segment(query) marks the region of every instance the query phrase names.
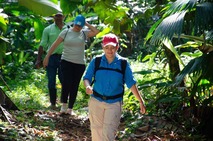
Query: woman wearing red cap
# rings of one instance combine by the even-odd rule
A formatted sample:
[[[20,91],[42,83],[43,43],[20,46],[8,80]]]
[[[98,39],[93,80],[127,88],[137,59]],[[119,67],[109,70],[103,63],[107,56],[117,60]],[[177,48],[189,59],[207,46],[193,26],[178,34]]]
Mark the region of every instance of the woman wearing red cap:
[[[116,132],[119,125],[122,111],[122,105],[124,90],[124,82],[132,92],[139,101],[140,111],[143,115],[146,111],[145,107],[144,102],[136,86],[136,81],[134,78],[130,65],[124,58],[117,54],[117,52],[119,45],[118,39],[116,35],[110,33],[104,36],[102,42],[102,46],[104,53],[103,55],[99,56],[100,62],[97,69],[97,56],[91,61],[83,78],[84,80],[84,84],[86,88],[86,93],[92,96],[89,101],[89,117],[91,126],[92,138],[93,141],[114,141]],[[94,85],[92,88],[91,83],[94,78]],[[125,68],[121,66],[126,63]],[[124,69],[122,72],[122,67]]]
[[[85,42],[86,38],[95,36],[100,32],[95,27],[86,22],[84,17],[82,15],[78,15],[75,19],[73,28],[68,28],[62,31],[59,35],[55,42],[53,43],[46,56],[43,62],[43,66],[46,67],[48,63],[49,59],[50,56],[53,52],[58,46],[59,44],[63,42],[63,50],[61,60],[61,67],[63,80],[62,85],[62,89],[61,100],[62,104],[61,111],[63,113],[67,113],[72,115],[73,113],[72,109],[75,102],[77,96],[78,88],[81,78],[85,70],[85,56],[84,52],[85,48]],[[90,29],[88,30],[82,30],[83,26],[85,25]],[[68,101],[69,98],[69,103]]]

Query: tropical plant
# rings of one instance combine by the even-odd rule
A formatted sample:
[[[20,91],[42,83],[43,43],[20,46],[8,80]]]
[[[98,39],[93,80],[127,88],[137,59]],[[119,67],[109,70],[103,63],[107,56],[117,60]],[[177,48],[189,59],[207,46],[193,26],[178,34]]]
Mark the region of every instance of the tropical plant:
[[[212,89],[212,79],[213,75],[210,73],[213,69],[212,64],[212,56],[213,46],[212,42],[213,34],[212,35],[213,27],[213,4],[211,0],[203,0],[199,1],[191,0],[178,0],[172,3],[168,3],[166,7],[161,11],[161,17],[151,28],[148,33],[146,37],[146,41],[150,41],[150,43],[157,45],[164,51],[163,55],[166,55],[169,63],[171,74],[172,74],[171,79],[174,82],[169,84],[171,88],[178,88],[181,96],[182,102],[180,106],[190,106],[192,109],[191,115],[192,114],[196,117],[202,117],[199,115],[201,111],[205,113],[203,110],[199,110],[199,107],[206,106],[212,107],[212,98],[210,90]],[[159,100],[165,100],[163,92]],[[173,99],[176,95],[174,92]],[[210,117],[209,113],[206,117]],[[169,101],[164,103],[170,103]]]
[[[6,47],[8,43],[9,43],[8,38],[5,37],[5,34],[7,30],[8,19],[8,15],[4,13],[3,14],[3,9],[0,8],[0,45],[1,49],[0,54],[0,66],[3,62],[3,58],[5,55],[6,51]]]

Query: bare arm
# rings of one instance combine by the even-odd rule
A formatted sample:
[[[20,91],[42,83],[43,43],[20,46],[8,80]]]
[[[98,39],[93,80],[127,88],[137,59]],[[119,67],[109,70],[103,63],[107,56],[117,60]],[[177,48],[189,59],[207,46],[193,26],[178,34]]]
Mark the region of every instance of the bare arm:
[[[51,55],[58,46],[63,40],[63,38],[59,37],[58,37],[54,43],[52,45],[44,59],[43,64],[44,69],[48,64],[50,55]]]
[[[44,52],[43,47],[41,46],[39,46],[37,58],[35,65],[38,70],[42,65],[42,56]]]
[[[144,104],[144,101],[139,92],[137,87],[135,86],[137,85],[133,85],[130,89],[135,96],[138,101],[139,101],[140,105],[140,112],[143,114],[147,113],[146,112],[146,108]]]
[[[87,22],[85,24],[90,30],[87,36],[89,37],[93,37],[96,36],[99,32],[99,30],[95,27],[91,25]]]

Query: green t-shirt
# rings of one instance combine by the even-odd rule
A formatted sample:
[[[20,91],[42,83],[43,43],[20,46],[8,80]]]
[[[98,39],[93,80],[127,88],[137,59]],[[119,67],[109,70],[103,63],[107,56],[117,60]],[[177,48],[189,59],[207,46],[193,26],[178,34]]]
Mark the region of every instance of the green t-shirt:
[[[48,52],[48,51],[53,43],[57,39],[59,34],[66,28],[66,25],[60,30],[58,26],[54,23],[50,25],[45,28],[43,32],[42,37],[40,44],[40,47],[41,45],[44,49],[44,50]],[[63,43],[61,43],[55,50],[53,53],[54,54],[62,54],[63,48]]]

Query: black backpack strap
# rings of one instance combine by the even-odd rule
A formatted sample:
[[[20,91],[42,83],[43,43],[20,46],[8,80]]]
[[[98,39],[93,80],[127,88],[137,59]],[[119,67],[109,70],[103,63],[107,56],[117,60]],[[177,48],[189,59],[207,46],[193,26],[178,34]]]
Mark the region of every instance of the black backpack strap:
[[[95,62],[95,74],[97,70],[109,70],[116,71],[120,73],[122,73],[123,77],[125,74],[125,72],[127,64],[127,60],[125,59],[121,59],[121,71],[120,69],[116,69],[108,68],[100,67],[100,64],[102,56],[98,56],[100,57],[96,57]]]
[[[82,29],[82,34],[83,32],[85,42],[87,42],[87,38],[85,33]]]
[[[127,65],[127,60],[125,59],[121,59],[121,71],[123,75],[123,90],[122,95],[124,95],[124,91],[125,89],[124,85],[125,81],[124,80],[126,67]]]
[[[91,86],[92,86],[95,80],[95,76],[96,72],[98,69],[99,68],[102,57],[103,56],[97,56],[95,59],[95,65],[94,74],[94,78],[92,82],[91,81]]]
[[[68,30],[67,31],[65,34],[64,39],[63,39],[64,41],[66,37],[70,27],[71,26],[67,25]]]
[[[95,74],[98,69],[99,68],[102,57],[103,56],[99,56],[95,58],[95,67],[94,76]]]
[[[127,64],[127,60],[125,59],[121,59],[121,71],[123,75],[123,77],[124,77]]]

